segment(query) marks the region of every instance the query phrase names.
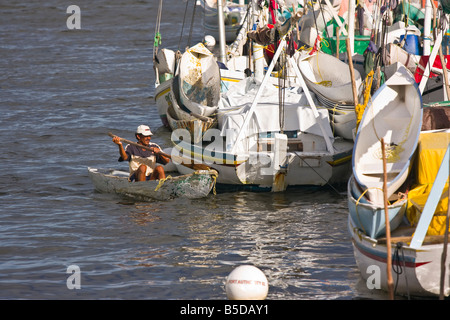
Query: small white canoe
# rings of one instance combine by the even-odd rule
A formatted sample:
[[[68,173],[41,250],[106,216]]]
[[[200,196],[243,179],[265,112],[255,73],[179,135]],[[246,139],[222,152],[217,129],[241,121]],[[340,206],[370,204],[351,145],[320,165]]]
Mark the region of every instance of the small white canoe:
[[[298,60],[298,65],[301,72],[309,89],[316,93],[317,99],[326,106],[332,107],[337,103],[344,105],[354,105],[351,76],[350,72],[349,65],[343,62],[334,56],[322,52],[318,52],[310,56],[301,55]],[[356,69],[354,70],[356,87],[359,90],[362,81],[360,73]]]
[[[220,97],[221,87],[221,82],[220,69],[214,56],[201,42],[195,46],[188,49],[182,56],[179,68],[179,86],[180,100],[181,104],[194,113],[203,116],[209,116],[216,111]]]
[[[418,144],[422,121],[422,98],[413,76],[403,65],[398,71],[380,87],[369,102],[365,110],[356,135],[352,159],[353,163],[353,174],[357,182],[364,191],[367,197],[373,204],[383,206],[384,202],[383,189],[383,165],[381,139],[384,139],[386,153],[387,191],[388,198],[403,184],[409,173],[411,160]]]
[[[217,175],[217,171],[213,170],[199,170],[191,174],[176,176],[167,176],[165,180],[155,180],[139,182],[128,182],[129,173],[128,172],[111,169],[106,169],[88,168],[88,174],[93,183],[96,190],[105,193],[113,193],[134,198],[141,200],[168,200],[173,198],[182,197],[193,199],[206,197],[214,187]]]

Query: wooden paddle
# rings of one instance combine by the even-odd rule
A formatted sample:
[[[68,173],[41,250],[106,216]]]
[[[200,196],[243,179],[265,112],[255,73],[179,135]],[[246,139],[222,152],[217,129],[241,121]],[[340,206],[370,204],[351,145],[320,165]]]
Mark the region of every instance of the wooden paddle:
[[[192,169],[195,170],[210,170],[210,167],[204,164],[199,164],[193,163],[192,159],[191,158],[191,163],[185,163],[181,157],[169,155],[161,151],[160,154],[172,160],[173,161],[174,159],[177,163]],[[119,137],[120,141],[148,150],[153,151],[153,148],[146,146],[140,144],[126,139],[122,138]],[[109,131],[108,135],[113,138],[118,136],[115,135],[110,132]]]

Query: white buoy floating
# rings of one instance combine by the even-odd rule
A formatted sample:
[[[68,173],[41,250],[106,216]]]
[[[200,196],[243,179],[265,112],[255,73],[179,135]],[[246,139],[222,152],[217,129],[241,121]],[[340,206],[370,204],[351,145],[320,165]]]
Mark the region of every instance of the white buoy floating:
[[[210,35],[206,35],[203,40],[203,44],[208,47],[214,47],[216,43],[216,41],[214,37]]]
[[[227,277],[225,288],[228,299],[233,300],[263,300],[267,297],[268,291],[268,282],[264,273],[259,269],[250,265],[243,265],[234,269]]]

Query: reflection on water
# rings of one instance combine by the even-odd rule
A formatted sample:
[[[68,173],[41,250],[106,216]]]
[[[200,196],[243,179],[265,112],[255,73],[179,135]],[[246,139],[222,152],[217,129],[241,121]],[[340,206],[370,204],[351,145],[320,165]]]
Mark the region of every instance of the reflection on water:
[[[167,250],[139,251],[128,257],[133,267],[141,266],[154,267],[153,259],[157,258],[159,266],[164,265],[168,268],[179,269],[182,275],[178,280],[193,287],[219,284],[222,286],[227,275],[235,266],[243,264],[252,264],[264,271],[270,283],[269,298],[276,299],[319,299],[350,298],[354,293],[349,278],[356,281],[357,277],[355,268],[347,268],[353,257],[348,237],[341,238],[346,216],[345,201],[340,195],[328,195],[333,199],[328,203],[319,204],[315,198],[322,198],[323,194],[316,191],[301,190],[281,194],[239,193],[219,194],[204,200],[174,200],[170,211],[161,212],[158,204],[137,204],[132,211],[133,218],[137,214],[151,217],[142,224],[142,219],[133,219],[138,226],[152,225],[152,231],[168,230],[170,223],[170,234],[160,232],[157,237],[158,243],[152,243],[155,234],[149,234],[146,240],[150,247],[167,248]],[[217,296],[211,298],[224,298],[224,291],[219,291]],[[194,274],[183,275],[186,270],[195,270]],[[153,218],[158,211],[158,219]]]
[[[161,208],[158,208],[157,205],[151,204],[142,204],[140,205],[136,205],[136,210],[133,210],[130,214],[129,218],[135,222],[138,225],[142,226],[156,221],[161,219],[160,215],[161,213]]]

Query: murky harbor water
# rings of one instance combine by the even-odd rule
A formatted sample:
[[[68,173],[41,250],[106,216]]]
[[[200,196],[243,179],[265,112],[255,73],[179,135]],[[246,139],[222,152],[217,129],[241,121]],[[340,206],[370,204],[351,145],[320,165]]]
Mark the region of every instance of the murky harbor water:
[[[0,5],[0,67],[1,135],[3,144],[0,192],[1,209],[0,236],[0,299],[227,299],[224,288],[225,278],[237,265],[252,264],[261,269],[269,279],[269,300],[383,298],[361,286],[347,229],[347,202],[344,190],[338,193],[331,189],[300,189],[279,193],[230,192],[217,194],[201,200],[178,199],[167,202],[137,202],[95,192],[87,174],[87,166],[127,168],[117,162],[117,148],[106,134],[110,132],[133,140],[133,130],[142,123],[150,125],[155,135],[153,141],[170,147],[170,133],[160,124],[153,97],[152,47],[158,1],[80,1],[65,3],[58,1],[28,2],[13,0]],[[163,45],[178,49],[186,4],[179,0],[164,1],[161,29]],[[72,3],[81,8],[81,30],[68,30],[66,9]],[[70,290],[67,286],[67,267],[77,265],[81,274],[81,290]],[[196,43],[203,39],[199,7],[191,43]],[[188,9],[186,27],[190,25],[191,13]],[[182,36],[182,47],[186,45],[187,36]]]

